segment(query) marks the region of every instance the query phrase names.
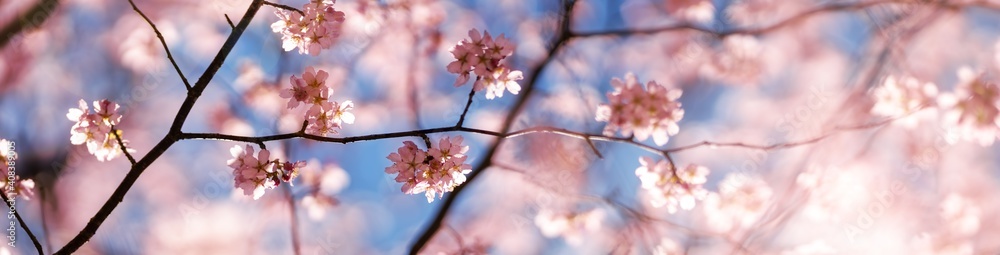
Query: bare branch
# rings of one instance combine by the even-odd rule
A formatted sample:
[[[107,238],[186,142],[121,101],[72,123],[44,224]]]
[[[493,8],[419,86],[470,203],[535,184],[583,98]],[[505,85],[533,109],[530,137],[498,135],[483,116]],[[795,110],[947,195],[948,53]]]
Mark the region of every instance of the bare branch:
[[[189,91],[192,87],[187,79],[180,69],[177,63],[173,57],[168,47],[162,34],[155,25],[135,4],[133,0],[129,0],[130,4],[137,13],[151,26],[162,45],[166,53],[168,58],[176,71],[182,80],[185,86]]]
[[[228,15],[229,14],[224,14],[224,18],[225,17],[228,24],[230,25],[231,29],[235,29],[235,26],[232,21]]]
[[[469,93],[467,102],[462,113],[461,112],[460,118],[456,125],[456,127],[462,127],[469,109],[473,101],[473,99],[475,92],[475,86],[472,86]],[[477,80],[479,79],[477,76]]]
[[[296,8],[286,5],[276,3],[268,1],[264,1],[264,5],[266,5],[271,6],[276,8],[290,11],[294,11],[304,16],[305,14],[304,12]]]
[[[36,250],[39,255],[43,254],[42,247],[35,235],[31,231],[27,226],[25,222],[15,208],[11,203],[12,199],[7,197],[6,192],[0,192],[0,196],[6,204],[7,206],[14,215],[18,222],[21,227],[29,237],[33,244]],[[8,185],[15,185],[12,183],[8,183]]]

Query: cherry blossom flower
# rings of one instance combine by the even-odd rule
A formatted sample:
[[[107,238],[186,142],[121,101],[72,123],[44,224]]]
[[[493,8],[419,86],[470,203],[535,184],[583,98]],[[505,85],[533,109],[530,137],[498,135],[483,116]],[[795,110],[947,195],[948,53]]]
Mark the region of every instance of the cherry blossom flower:
[[[397,151],[386,157],[394,164],[384,169],[387,174],[397,174],[395,180],[403,185],[401,191],[407,194],[415,194],[423,192],[430,203],[436,198],[442,197],[444,193],[449,192],[466,181],[466,174],[471,173],[471,165],[465,163],[466,153],[470,147],[461,145],[464,139],[460,136],[451,137],[445,136],[439,142],[437,147],[424,151],[420,149],[412,141],[405,141],[403,146],[397,149]]]
[[[338,133],[337,130],[342,128],[344,123],[351,124],[354,122],[355,116],[349,111],[353,109],[354,105],[352,101],[348,100],[341,103],[335,101],[331,101],[330,97],[333,93],[333,89],[327,86],[325,83],[330,74],[322,70],[316,71],[313,67],[308,67],[300,78],[293,75],[290,79],[292,87],[281,91],[280,97],[289,99],[287,106],[290,110],[299,106],[299,103],[304,103],[310,107],[307,111],[305,118],[307,122],[306,132],[310,134],[324,136]]]
[[[738,174],[729,174],[720,182],[718,194],[714,193],[708,195],[705,200],[705,212],[711,227],[715,230],[723,233],[734,230],[734,228],[747,228],[758,220],[768,208],[772,194],[771,188],[761,179],[737,173]]]
[[[280,9],[274,12],[279,20],[271,25],[272,31],[281,34],[283,43],[282,47],[286,52],[298,47],[300,54],[308,54],[316,56],[324,49],[329,49],[333,44],[340,33],[341,25],[345,20],[344,13],[336,10],[332,5],[336,1],[328,0],[313,0],[302,6],[302,11],[304,15],[297,12]]]
[[[384,170],[388,174],[397,174],[394,181],[405,184],[401,187],[401,191],[407,194],[414,194],[423,192],[426,188],[427,184],[417,180],[417,173],[422,172],[424,167],[426,167],[425,162],[427,158],[427,153],[416,146],[416,144],[410,141],[404,141],[403,146],[397,149],[397,152],[391,153],[387,158],[394,164]]]
[[[915,78],[908,76],[888,76],[885,80],[882,86],[876,87],[872,92],[875,102],[871,110],[871,113],[878,116],[893,117],[899,117],[906,116],[900,123],[906,127],[915,127],[918,119],[914,116],[907,116],[923,109],[936,106],[938,91],[937,86],[932,83],[922,83]]]
[[[494,39],[487,31],[481,35],[477,29],[471,29],[469,33],[469,38],[461,41],[450,49],[455,60],[447,65],[448,72],[460,74],[453,86],[459,87],[467,83],[470,78],[470,71],[478,76],[473,88],[474,91],[487,90],[486,98],[491,99],[503,96],[505,90],[515,95],[519,93],[520,85],[516,82],[523,79],[523,73],[518,70],[512,70],[502,61],[512,55],[515,48],[514,44],[502,34]]]
[[[684,117],[684,111],[677,100],[682,94],[681,90],[668,88],[654,81],[649,81],[645,87],[640,84],[632,73],[626,73],[624,82],[616,77],[611,81],[614,91],[607,94],[610,103],[599,105],[596,114],[596,121],[609,122],[603,133],[610,136],[617,130],[624,136],[634,135],[638,140],[643,141],[651,136],[657,145],[666,144],[670,136],[677,134],[679,127],[676,123]]]
[[[241,146],[237,145],[229,149],[233,158],[227,161],[227,165],[233,169],[234,181],[234,187],[243,190],[245,196],[252,196],[255,201],[260,198],[264,193],[266,189],[273,189],[283,182],[291,183],[294,178],[298,176],[299,169],[305,166],[305,161],[289,162],[282,162],[277,159],[271,160],[269,151],[265,149],[261,149],[255,157],[254,152],[254,148],[250,145]]]
[[[950,109],[945,113],[944,118],[945,123],[949,124],[949,128],[958,132],[962,139],[969,141],[976,141],[983,146],[991,146],[1000,134],[1000,88],[994,83],[985,80],[982,76],[977,74],[970,68],[964,67],[958,71],[960,81],[954,94],[942,95],[939,99],[939,104],[944,108]]]
[[[695,205],[696,201],[704,199],[708,192],[702,186],[706,181],[709,170],[703,166],[693,165],[689,165],[680,171],[675,171],[668,161],[663,160],[655,161],[648,157],[642,157],[639,159],[641,166],[636,169],[636,174],[639,178],[641,182],[641,187],[646,190],[651,197],[651,202],[654,207],[662,207],[665,205],[670,213],[675,213],[678,207],[685,210],[691,210]]]
[[[92,113],[84,100],[80,100],[78,108],[70,108],[66,116],[69,120],[75,122],[70,131],[71,136],[70,140],[72,144],[77,145],[86,144],[89,153],[96,156],[99,161],[109,161],[123,154],[121,148],[121,144],[126,146],[125,150],[129,152],[134,152],[134,150],[128,147],[129,141],[122,138],[122,143],[119,143],[116,134],[123,137],[122,131],[113,129],[112,127],[119,124],[122,116],[118,111],[121,106],[107,99],[93,102],[94,112]]]

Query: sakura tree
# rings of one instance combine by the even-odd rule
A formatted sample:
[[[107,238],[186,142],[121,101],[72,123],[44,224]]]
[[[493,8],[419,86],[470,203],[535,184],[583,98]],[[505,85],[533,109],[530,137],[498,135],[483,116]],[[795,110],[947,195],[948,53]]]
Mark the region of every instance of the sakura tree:
[[[2,197],[9,206],[6,254],[653,254],[990,254],[999,253],[1000,205],[989,195],[999,192],[995,139],[1000,138],[1000,28],[1000,2],[991,0],[711,1],[704,0],[520,1],[357,0],[67,1],[39,0],[0,3],[0,161],[8,168]]]

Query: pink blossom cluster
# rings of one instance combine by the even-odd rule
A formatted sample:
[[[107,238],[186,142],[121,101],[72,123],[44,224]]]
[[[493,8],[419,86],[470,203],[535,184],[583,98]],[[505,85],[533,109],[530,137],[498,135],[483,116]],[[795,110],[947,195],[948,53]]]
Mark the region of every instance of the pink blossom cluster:
[[[302,13],[295,11],[291,11],[280,9],[274,13],[281,19],[271,25],[273,32],[282,34],[283,48],[286,52],[298,47],[300,54],[309,54],[315,56],[319,54],[321,50],[330,48],[339,34],[341,29],[341,25],[345,20],[345,13],[336,10],[333,6],[335,1],[331,0],[313,0],[302,6]]]
[[[79,100],[79,108],[70,108],[66,116],[70,120],[76,122],[72,127],[70,131],[71,135],[71,143],[75,145],[87,144],[88,152],[96,156],[99,161],[109,161],[121,155],[122,154],[121,147],[114,132],[121,137],[122,131],[112,128],[120,123],[122,115],[118,113],[119,105],[110,101],[105,99],[93,102],[94,110],[93,114],[84,100]],[[128,145],[128,141],[123,139],[121,144]],[[133,152],[133,150],[126,147],[129,152]]]
[[[705,167],[692,164],[682,169],[677,170],[668,161],[662,160],[656,161],[648,157],[641,157],[639,160],[641,165],[635,172],[641,182],[641,187],[646,190],[651,199],[651,204],[655,207],[662,207],[665,205],[670,213],[675,213],[678,207],[685,210],[689,210],[695,207],[696,201],[704,199],[709,192],[701,186],[707,181],[706,177],[710,171]]]
[[[984,146],[992,145],[1000,134],[1000,88],[994,83],[987,81],[983,76],[978,74],[969,68],[963,68],[959,70],[960,83],[956,87],[954,94],[945,95],[940,99],[942,107],[947,107],[944,117],[945,122],[952,124],[951,129],[958,132],[964,140],[975,141]]]
[[[481,35],[477,29],[469,30],[469,38],[461,41],[449,50],[456,59],[447,66],[448,72],[459,74],[454,86],[458,87],[464,85],[470,78],[470,72],[474,72],[478,77],[474,84],[473,91],[480,91],[486,88],[486,98],[490,99],[503,96],[505,89],[514,95],[518,94],[521,88],[517,81],[524,79],[521,71],[512,69],[502,62],[507,57],[512,55],[516,46],[502,34],[494,39],[487,31]]]
[[[288,109],[294,109],[301,103],[311,106],[306,113],[306,120],[307,122],[306,133],[323,136],[330,134],[336,134],[338,129],[341,129],[344,123],[351,124],[354,122],[355,116],[349,112],[354,106],[353,102],[349,100],[340,103],[330,100],[330,97],[333,93],[333,89],[325,85],[326,80],[330,75],[326,72],[320,69],[317,73],[312,67],[308,67],[300,78],[293,75],[290,79],[292,87],[281,91],[279,96],[290,99],[287,105]]]
[[[446,136],[439,141],[438,146],[425,151],[419,148],[412,141],[403,141],[404,145],[386,157],[393,162],[392,166],[386,167],[385,172],[389,174],[397,174],[395,180],[403,184],[401,191],[407,194],[415,194],[424,192],[428,202],[432,202],[436,197],[441,198],[445,192],[449,192],[466,181],[466,174],[471,173],[471,165],[466,163],[466,153],[470,147],[462,145],[463,136],[450,137]]]
[[[677,134],[679,130],[677,123],[683,118],[684,112],[678,99],[683,92],[678,89],[671,89],[654,81],[649,81],[646,86],[641,85],[632,73],[627,73],[624,82],[616,77],[611,81],[614,91],[607,94],[610,104],[599,105],[596,114],[596,121],[609,122],[604,131],[604,135],[612,135],[616,130],[626,137],[634,133],[638,140],[643,141],[651,136],[657,145],[666,144],[670,136]]]
[[[29,179],[21,179],[19,175],[14,175],[12,181],[9,174],[7,178],[2,178],[2,182],[0,182],[0,191],[12,196],[11,197],[19,195],[29,200],[34,196],[33,190],[35,185],[33,180]],[[18,156],[16,152],[11,149],[13,147],[13,142],[5,139],[0,139],[0,165],[4,166],[6,170],[14,166]],[[13,182],[13,186],[9,184]]]
[[[255,157],[253,147],[250,145],[241,146],[237,145],[230,149],[233,158],[227,161],[228,166],[233,168],[234,182],[234,188],[238,188],[242,189],[245,195],[252,195],[254,200],[259,199],[264,193],[266,189],[272,189],[284,181],[290,184],[293,179],[299,175],[299,169],[305,166],[305,161],[290,162],[286,161],[283,162],[278,159],[270,160],[270,152],[266,149],[261,149]]]
[[[922,108],[935,105],[938,92],[937,86],[932,83],[922,83],[914,77],[906,76],[888,76],[882,85],[873,90],[873,95],[876,101],[871,111],[873,114],[882,116],[897,117],[914,112]]]

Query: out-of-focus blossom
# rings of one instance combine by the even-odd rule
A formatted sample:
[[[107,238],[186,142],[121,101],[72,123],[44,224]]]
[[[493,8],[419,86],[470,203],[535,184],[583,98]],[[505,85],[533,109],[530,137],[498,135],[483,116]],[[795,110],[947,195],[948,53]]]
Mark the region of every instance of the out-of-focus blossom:
[[[306,133],[322,136],[339,133],[336,131],[342,128],[344,123],[351,124],[355,121],[355,116],[350,111],[354,105],[352,101],[348,100],[341,103],[330,100],[333,90],[325,84],[329,74],[322,70],[316,71],[313,67],[308,67],[300,78],[293,75],[290,79],[290,82],[292,87],[281,91],[280,96],[289,99],[287,106],[290,109],[298,107],[299,103],[303,103],[310,107],[306,114],[305,118],[307,122]]]
[[[626,137],[634,133],[637,139],[642,141],[652,136],[654,141],[658,145],[666,144],[670,136],[677,134],[679,127],[676,123],[684,117],[684,111],[677,100],[682,94],[681,90],[668,88],[654,81],[649,81],[646,86],[641,85],[632,73],[627,73],[624,82],[616,77],[611,81],[614,91],[607,94],[610,103],[599,105],[596,114],[596,121],[609,122],[604,131],[604,135],[613,135],[616,130]]]
[[[264,193],[266,189],[272,189],[282,182],[286,182],[290,183],[294,178],[298,176],[298,169],[302,168],[306,163],[302,161],[294,162],[281,162],[279,159],[271,160],[269,151],[265,149],[261,149],[255,157],[254,153],[254,148],[250,145],[241,146],[237,145],[229,149],[233,158],[227,161],[227,165],[233,169],[234,181],[234,188],[240,188],[248,196],[252,196],[254,200],[259,199]]]
[[[888,76],[885,80],[882,86],[876,87],[872,92],[875,102],[871,110],[872,114],[880,116],[893,117],[899,117],[916,112],[924,108],[936,106],[936,99],[938,92],[937,86],[932,83],[922,83],[915,78],[908,76]],[[916,124],[914,121],[910,121],[905,124],[910,127]],[[908,118],[907,119],[914,120],[914,118]]]
[[[535,225],[539,228],[543,236],[551,238],[558,237],[565,238],[568,243],[575,245],[581,244],[583,240],[583,235],[587,232],[592,232],[600,229],[605,216],[603,210],[595,209],[579,213],[560,213],[547,209],[543,209],[539,211],[534,220]]]
[[[662,238],[660,242],[654,248],[652,252],[656,255],[680,255],[685,254],[681,246],[675,240],[668,238]]]
[[[460,136],[450,137],[446,136],[439,141],[438,146],[425,151],[421,150],[412,141],[405,141],[403,146],[397,149],[397,151],[386,157],[394,164],[384,169],[387,174],[397,174],[395,180],[400,183],[404,183],[401,191],[409,195],[424,192],[428,202],[432,202],[436,197],[441,198],[445,192],[449,192],[466,181],[466,174],[471,173],[471,165],[466,163],[466,153],[470,147],[461,145],[464,139]]]
[[[520,91],[520,85],[516,82],[523,79],[522,72],[508,67],[503,61],[507,57],[512,55],[515,48],[514,44],[502,34],[494,39],[487,31],[481,35],[477,29],[473,29],[469,31],[469,38],[461,41],[449,50],[456,59],[447,66],[448,72],[460,74],[454,85],[458,87],[464,85],[470,78],[470,72],[474,72],[478,77],[474,85],[474,91],[488,90],[485,98],[490,99],[503,96],[504,89],[515,95]]]
[[[975,141],[984,146],[992,145],[1000,132],[1000,90],[995,83],[986,80],[970,68],[964,67],[958,71],[960,82],[956,87],[955,93],[943,95],[938,99],[942,108],[947,108],[943,119],[948,127],[957,132],[962,139],[969,141]]]
[[[689,165],[683,169],[677,171],[665,160],[656,161],[648,157],[642,157],[639,159],[641,166],[637,168],[635,172],[641,182],[641,187],[648,192],[651,197],[651,202],[654,207],[662,207],[665,205],[670,213],[675,213],[678,207],[685,210],[689,210],[694,208],[696,201],[704,199],[708,192],[702,186],[706,181],[709,170],[703,166],[693,165]]]
[[[719,79],[728,83],[736,85],[750,85],[756,83],[765,65],[762,58],[763,48],[755,37],[747,35],[735,35],[726,37],[723,41],[721,49],[713,55],[707,64],[702,66],[701,73],[711,78]]]
[[[340,34],[341,26],[345,19],[344,13],[336,10],[333,6],[335,1],[331,0],[313,0],[302,6],[302,13],[280,9],[274,12],[280,20],[271,25],[272,31],[281,34],[283,43],[282,47],[286,52],[298,47],[300,54],[308,54],[316,56],[324,49],[329,49]]]
[[[749,227],[759,219],[768,208],[772,194],[772,190],[763,180],[741,174],[729,174],[720,182],[718,194],[712,193],[705,200],[705,209],[707,220],[710,226],[717,231],[726,232],[741,228]]]
[[[123,154],[121,147],[114,132],[119,136],[123,136],[121,130],[112,129],[113,126],[118,124],[122,116],[118,113],[119,105],[106,99],[93,102],[95,112],[91,113],[84,99],[79,101],[79,108],[70,108],[66,116],[69,120],[75,122],[70,130],[71,136],[71,143],[75,145],[87,144],[88,152],[96,156],[99,161],[109,161]],[[126,147],[127,152],[135,152],[126,146],[130,143],[122,137],[122,142]]]
[[[946,230],[956,235],[963,236],[970,236],[975,234],[979,231],[980,225],[980,209],[969,199],[957,194],[953,193],[947,195],[941,203],[941,217],[944,218]]]

